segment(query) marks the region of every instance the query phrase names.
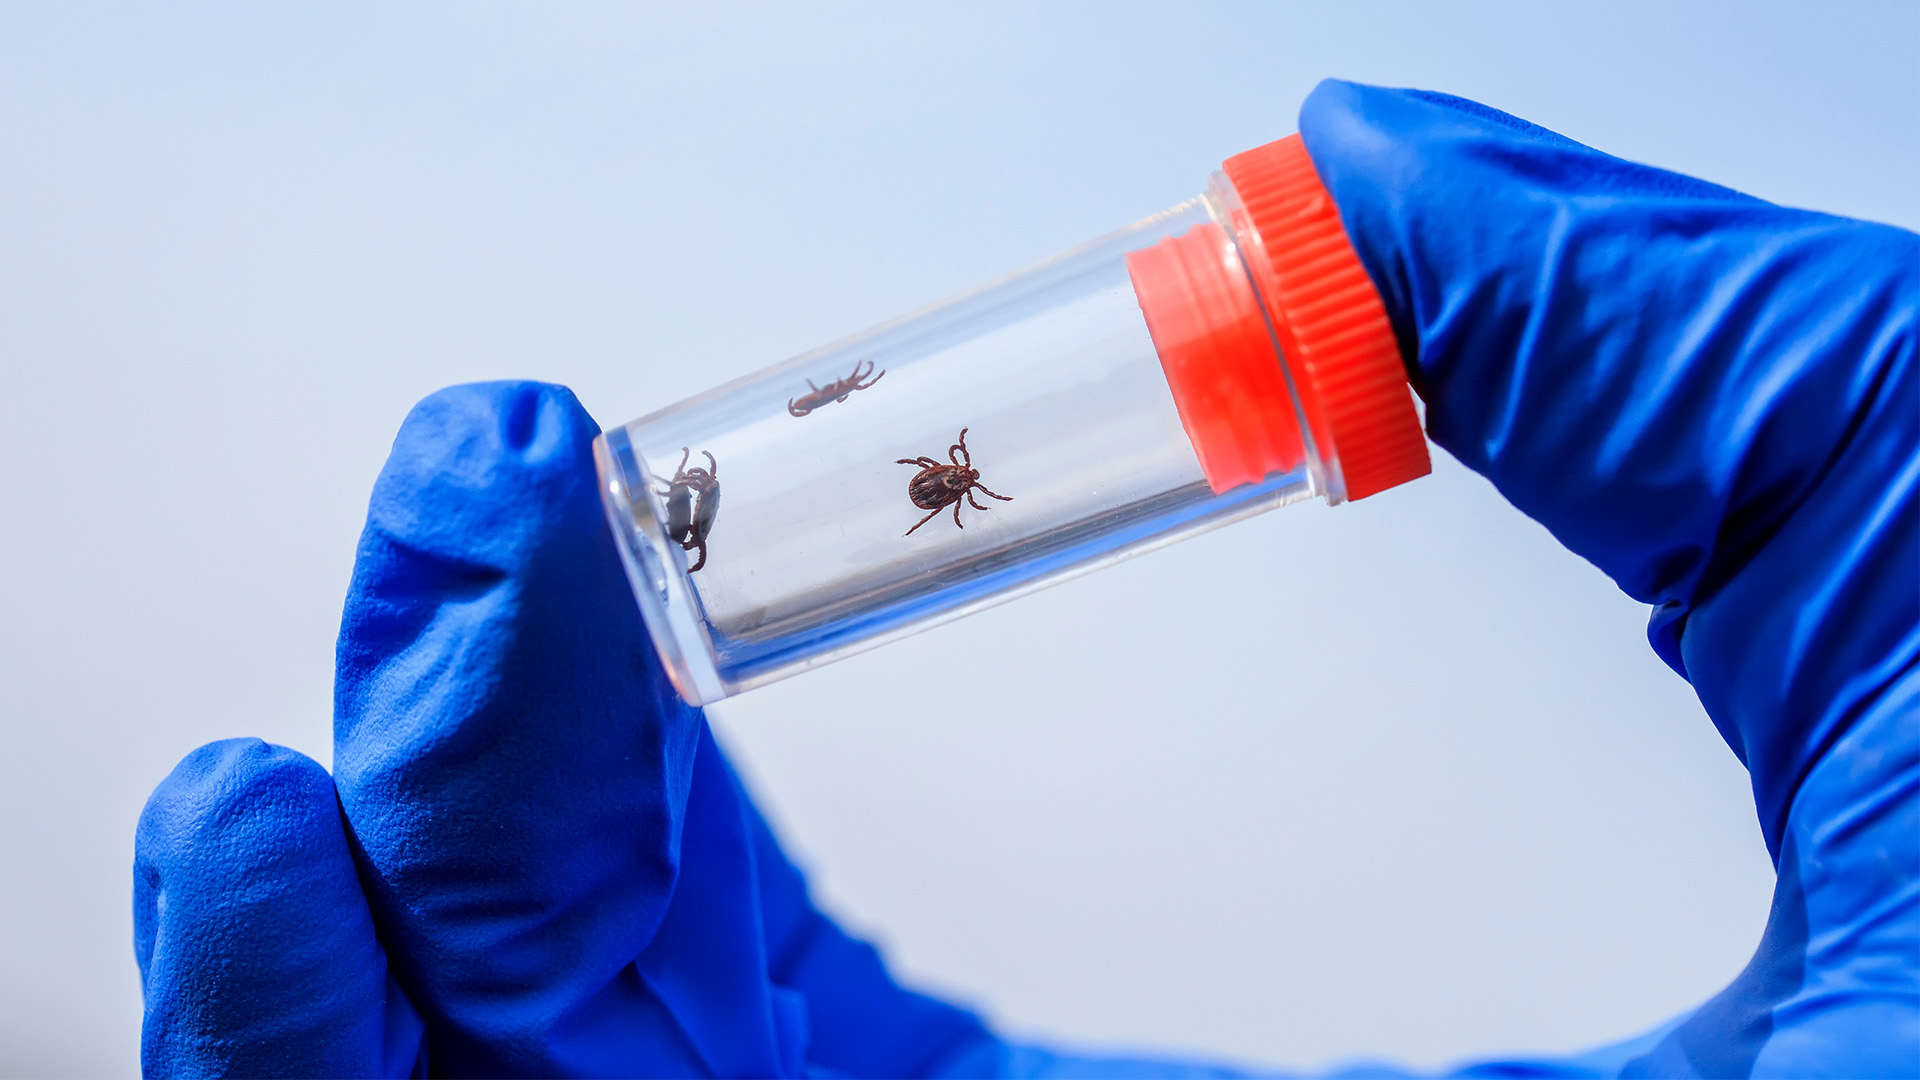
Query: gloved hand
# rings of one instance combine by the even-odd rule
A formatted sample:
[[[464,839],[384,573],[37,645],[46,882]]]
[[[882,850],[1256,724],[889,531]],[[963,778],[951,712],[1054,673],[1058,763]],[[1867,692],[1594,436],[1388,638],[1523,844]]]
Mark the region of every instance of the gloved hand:
[[[253,742],[197,750],[156,792],[141,820],[136,871],[136,945],[147,995],[148,1071],[270,1074],[843,1072],[861,1075],[1207,1075],[1201,1067],[1077,1059],[1003,1045],[967,1014],[899,989],[868,950],[818,913],[694,713],[673,700],[646,644],[600,521],[585,449],[594,427],[563,390],[511,385],[449,390],[416,409],[377,488],[342,631],[335,783],[308,759]],[[1434,437],[1636,596],[1656,604],[1655,646],[1692,680],[1719,728],[1752,771],[1761,821],[1782,873],[1773,917],[1755,963],[1714,1002],[1646,1038],[1571,1060],[1468,1066],[1507,1075],[1905,1075],[1920,1052],[1920,674],[1919,418],[1914,413],[1917,238],[1901,231],[1786,209],[1609,157],[1457,98],[1327,83],[1303,109],[1301,132],[1399,332]]]
[[[1720,732],[1750,771],[1762,831],[1780,874],[1760,951],[1730,987],[1626,1060],[1590,1063],[1636,1075],[1912,1076],[1920,1069],[1920,459],[1920,380],[1915,357],[1920,305],[1920,238],[1901,230],[1771,205],[1706,183],[1617,160],[1484,106],[1440,95],[1323,83],[1301,113],[1301,136],[1390,315],[1426,410],[1429,435],[1637,599],[1654,605],[1653,646],[1691,682]]]
[[[299,754],[248,739],[213,744],[191,754],[155,792],[138,825],[134,934],[146,995],[144,1068],[154,1075],[349,1076],[466,1075],[799,1075],[804,1069],[864,1076],[914,1076],[996,1045],[972,1015],[896,987],[872,950],[822,918],[716,747],[701,714],[676,698],[644,633],[599,506],[589,445],[599,429],[564,388],[494,383],[442,391],[414,409],[376,486],[346,606],[338,652],[335,777]]]

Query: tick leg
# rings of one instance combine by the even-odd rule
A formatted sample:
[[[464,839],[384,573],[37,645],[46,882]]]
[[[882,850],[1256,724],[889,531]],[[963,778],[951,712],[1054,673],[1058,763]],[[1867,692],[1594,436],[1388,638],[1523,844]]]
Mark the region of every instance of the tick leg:
[[[698,547],[699,555],[697,562],[689,568],[688,573],[691,574],[703,568],[707,558],[707,546],[706,541],[702,540],[697,542],[696,546]]]
[[[937,507],[925,517],[921,519],[918,523],[907,531],[903,536],[909,536],[920,527],[925,524],[938,514],[941,508]]]
[[[973,492],[970,488],[966,494],[967,502],[977,510],[984,511],[988,508],[978,503],[974,496]]]
[[[709,475],[717,478],[717,463],[711,453],[703,450],[703,454],[709,462]]]
[[[970,428],[962,427],[957,443],[950,447],[949,455],[954,464],[971,467],[971,457],[965,443],[965,436]],[[964,463],[955,453],[965,456]]]
[[[1013,501],[1011,497],[999,495],[984,487],[985,486],[976,482],[969,490],[969,495],[974,488],[994,498],[1003,501]]]
[[[961,502],[957,499],[953,504],[953,515],[956,526],[960,528],[964,529],[964,525],[961,521],[960,516]]]

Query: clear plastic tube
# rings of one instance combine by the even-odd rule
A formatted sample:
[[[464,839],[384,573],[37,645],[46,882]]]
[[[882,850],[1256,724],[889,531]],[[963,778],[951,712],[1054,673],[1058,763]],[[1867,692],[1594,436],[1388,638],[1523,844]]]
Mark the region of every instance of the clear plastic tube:
[[[1281,399],[1280,448],[1228,483],[1194,427],[1209,404],[1178,376],[1168,337],[1189,298],[1160,299],[1158,323],[1150,329],[1143,273],[1181,251],[1251,297],[1255,280],[1235,237],[1236,192],[1218,175],[1210,193],[1006,278],[801,356],[606,432],[595,447],[606,506],[635,594],[671,677],[690,703],[704,704],[857,652],[1213,527],[1317,494],[1338,497],[1338,465],[1294,392],[1258,302],[1247,301]]]

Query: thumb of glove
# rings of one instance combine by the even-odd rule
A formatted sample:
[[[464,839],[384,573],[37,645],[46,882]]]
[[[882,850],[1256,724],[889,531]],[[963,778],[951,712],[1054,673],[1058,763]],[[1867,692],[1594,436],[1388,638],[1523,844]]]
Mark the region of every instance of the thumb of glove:
[[[605,1071],[598,1031],[615,1017],[629,1029],[660,1008],[625,970],[655,935],[676,885],[684,817],[703,720],[675,695],[651,648],[602,519],[590,449],[599,428],[564,387],[515,382],[454,387],[425,399],[408,416],[375,488],[343,618],[336,685],[336,779],[370,903],[397,976],[428,1019],[435,1069],[461,1073],[572,1073]]]

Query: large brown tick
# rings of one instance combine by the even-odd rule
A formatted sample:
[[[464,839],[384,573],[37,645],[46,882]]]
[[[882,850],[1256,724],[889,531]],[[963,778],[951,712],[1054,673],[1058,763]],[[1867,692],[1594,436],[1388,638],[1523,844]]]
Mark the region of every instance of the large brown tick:
[[[955,526],[964,528],[959,516],[962,498],[976,509],[983,511],[988,509],[977,502],[972,493],[976,489],[995,499],[1008,502],[1013,499],[992,492],[979,482],[980,472],[972,467],[971,456],[964,442],[968,428],[962,428],[957,442],[949,448],[949,464],[927,456],[911,459],[898,459],[897,463],[920,466],[921,470],[909,481],[908,494],[914,506],[931,511],[903,535],[909,535],[937,515],[942,508],[952,505]]]
[[[707,560],[707,538],[713,526],[719,504],[720,488],[717,478],[717,464],[710,452],[702,451],[709,464],[708,468],[686,468],[691,452],[683,446],[683,459],[671,481],[654,480],[665,488],[660,492],[665,498],[667,514],[666,530],[670,538],[688,552],[698,549],[699,558],[688,570],[689,574],[699,571]]]
[[[790,414],[796,417],[803,417],[826,404],[846,401],[853,392],[871,387],[887,373],[882,369],[877,376],[873,374],[874,365],[871,359],[856,363],[849,377],[836,380],[825,387],[817,387],[810,379],[806,381],[812,392],[795,399],[790,399],[787,406]],[[861,369],[861,363],[865,364],[865,373]],[[863,382],[870,374],[872,379]]]

